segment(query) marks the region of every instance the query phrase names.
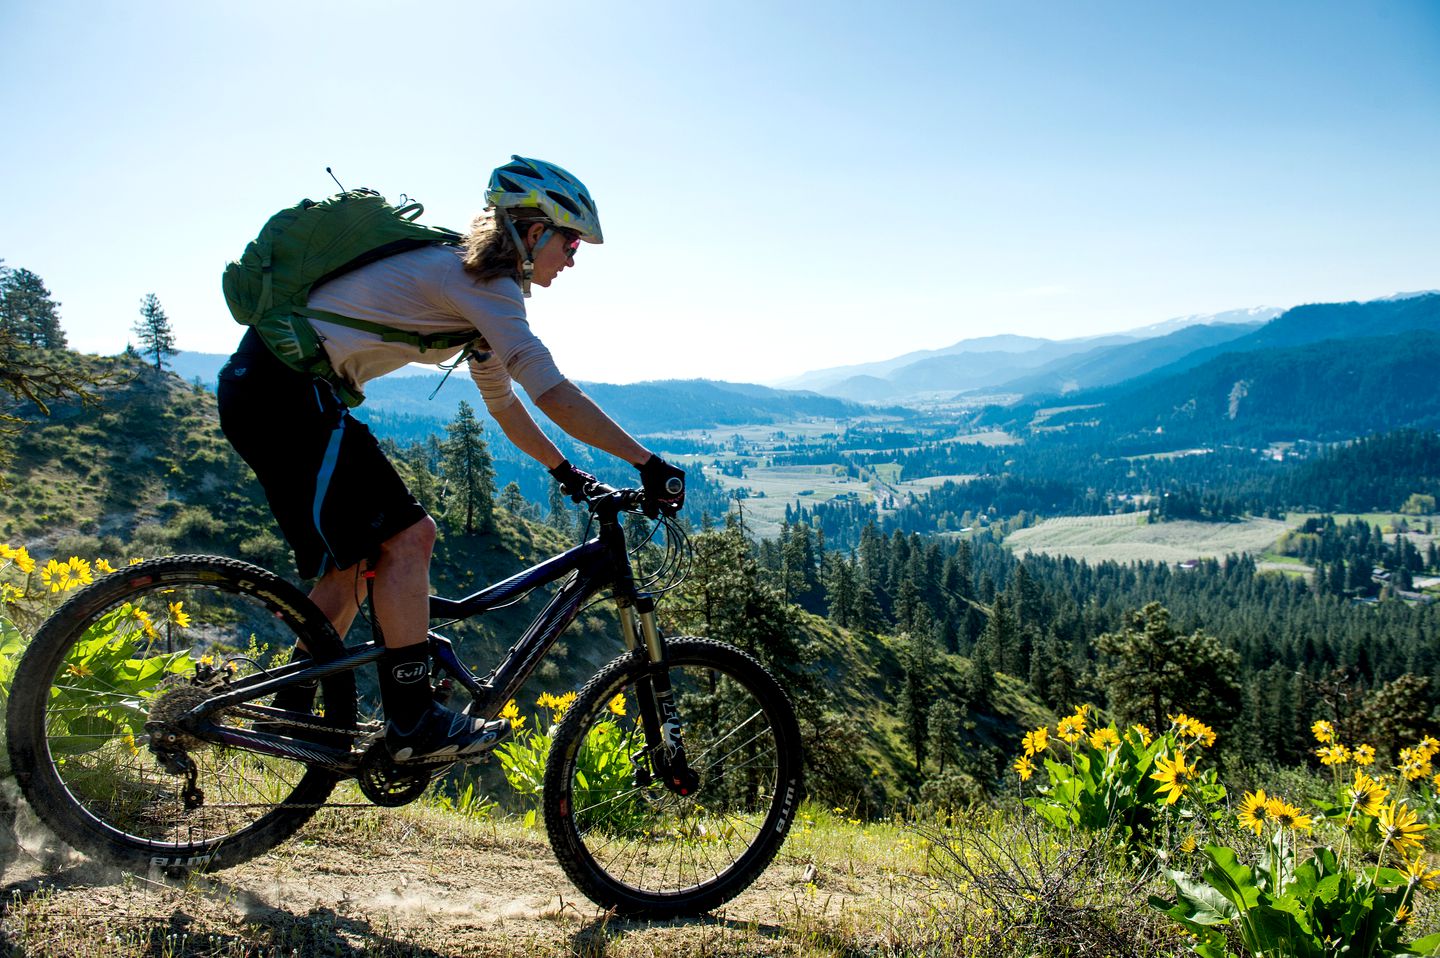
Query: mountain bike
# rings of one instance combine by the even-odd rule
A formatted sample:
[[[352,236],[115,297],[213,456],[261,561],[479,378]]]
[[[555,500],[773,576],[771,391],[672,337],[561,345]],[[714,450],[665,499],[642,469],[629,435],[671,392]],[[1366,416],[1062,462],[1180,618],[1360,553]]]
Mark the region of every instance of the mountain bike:
[[[383,745],[383,724],[359,715],[355,671],[379,660],[383,647],[376,639],[347,647],[315,604],[285,579],[250,564],[221,557],[177,556],[143,561],[100,577],[64,604],[40,629],[16,669],[7,718],[12,768],[34,811],[63,841],[88,854],[133,869],[198,870],[230,867],[288,840],[350,778],[369,803],[394,807],[416,799],[450,764],[396,764]],[[518,601],[538,587],[559,583],[537,616],[492,671],[482,677],[463,665],[451,640],[430,631],[432,681],[439,695],[464,690],[469,714],[498,717],[568,624],[593,602],[613,597],[626,650],[587,681],[552,732],[540,803],[551,845],[566,874],[593,902],[621,913],[661,917],[709,911],[740,893],[771,863],[791,825],[802,794],[802,752],[797,720],[785,692],[756,658],[719,640],[663,636],[655,620],[655,596],[683,578],[689,540],[671,517],[655,516],[650,531],[665,541],[650,575],[636,576],[624,528],[643,507],[643,493],[594,484],[584,499],[598,534],[561,554],[464,598],[430,597],[431,619],[454,623]],[[273,704],[277,691],[302,682],[319,686],[313,711],[290,711]],[[312,657],[290,660],[297,639]]]

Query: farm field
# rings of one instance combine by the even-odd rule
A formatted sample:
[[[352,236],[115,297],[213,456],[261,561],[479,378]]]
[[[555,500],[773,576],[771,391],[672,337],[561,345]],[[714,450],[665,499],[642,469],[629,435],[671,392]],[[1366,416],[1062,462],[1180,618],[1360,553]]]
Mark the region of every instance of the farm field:
[[[1083,559],[1092,563],[1107,561],[1125,562],[1144,561],[1180,562],[1189,559],[1222,558],[1231,553],[1262,553],[1268,550],[1287,528],[1286,522],[1268,519],[1255,519],[1234,523],[1210,523],[1187,521],[1147,524],[1143,513],[1092,517],[1059,517],[1013,533],[1004,541],[1018,556],[1039,553]]]
[[[727,491],[744,487],[751,491],[751,496],[741,501],[747,525],[757,537],[772,538],[779,536],[786,507],[828,501],[842,495],[855,495],[862,503],[873,499],[868,483],[838,472],[831,466],[748,467],[744,477],[727,476],[707,467],[706,475],[722,484]]]

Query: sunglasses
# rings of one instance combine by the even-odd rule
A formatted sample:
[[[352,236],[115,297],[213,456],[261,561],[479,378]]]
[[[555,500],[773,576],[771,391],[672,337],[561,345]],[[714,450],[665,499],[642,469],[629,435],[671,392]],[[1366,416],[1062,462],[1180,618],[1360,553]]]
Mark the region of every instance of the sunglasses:
[[[573,231],[554,226],[546,226],[545,230],[533,248],[537,250],[549,242],[552,236],[559,236],[567,258],[573,258],[582,241],[580,235]]]

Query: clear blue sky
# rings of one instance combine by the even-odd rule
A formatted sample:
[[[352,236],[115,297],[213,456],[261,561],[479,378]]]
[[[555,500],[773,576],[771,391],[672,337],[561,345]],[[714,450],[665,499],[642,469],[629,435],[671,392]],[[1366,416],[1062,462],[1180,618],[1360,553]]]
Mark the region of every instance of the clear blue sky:
[[[514,152],[554,160],[585,179],[598,201],[607,240],[531,301],[531,322],[572,378],[613,381],[695,376],[757,382],[1004,331],[1059,339],[1129,328],[1184,314],[1379,296],[1440,285],[1440,4],[1433,2],[1225,2],[675,3],[314,2],[11,2],[0,4],[7,141],[0,155],[0,259],[40,274],[56,296],[72,346],[105,353],[123,349],[143,294],[157,292],[185,350],[228,353],[239,335],[220,297],[218,275],[275,208],[332,191],[326,164],[347,184],[421,198],[428,221],[462,228],[481,205],[487,172]]]

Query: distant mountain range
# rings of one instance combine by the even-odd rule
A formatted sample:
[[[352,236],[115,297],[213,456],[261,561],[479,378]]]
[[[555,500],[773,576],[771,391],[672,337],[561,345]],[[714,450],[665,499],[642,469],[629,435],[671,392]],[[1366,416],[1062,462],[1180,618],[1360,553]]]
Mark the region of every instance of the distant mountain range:
[[[1045,427],[1077,429],[1114,438],[1141,437],[1159,449],[1229,442],[1250,445],[1297,438],[1332,440],[1405,427],[1438,428],[1440,419],[1440,295],[1430,294],[1405,299],[1295,307],[1257,330],[1229,341],[1205,346],[1146,373],[1106,387],[1079,391],[1063,398],[1070,410],[1046,414]],[[1014,406],[992,408],[982,416],[985,423],[1023,431],[1040,408],[1056,400],[1040,393]]]
[[[640,435],[783,421],[812,416],[851,418],[885,411],[903,415],[903,401],[963,394],[1020,397],[1008,413],[999,408],[986,414],[986,421],[1018,427],[1038,407],[1057,404],[1098,406],[1106,412],[1086,414],[1120,430],[1166,430],[1167,410],[1191,409],[1188,421],[1201,422],[1222,406],[1229,424],[1216,422],[1216,436],[1249,428],[1229,411],[1236,402],[1248,414],[1262,407],[1290,420],[1270,424],[1298,435],[1341,434],[1358,425],[1334,409],[1334,399],[1386,408],[1396,425],[1425,422],[1424,404],[1440,409],[1440,379],[1409,360],[1438,347],[1426,334],[1440,334],[1440,293],[1422,293],[1360,303],[1304,305],[1282,312],[1267,307],[1176,319],[1116,335],[1063,341],[1004,335],[964,340],[943,349],[921,351],[875,362],[808,373],[788,382],[813,386],[803,390],[701,380],[581,385],[615,418]],[[362,413],[383,433],[424,434],[453,419],[460,400],[480,403],[462,370],[436,392],[439,374],[417,368],[370,383]],[[180,377],[212,385],[225,356],[182,352],[172,363]],[[1282,414],[1290,395],[1305,397],[1299,408]],[[1289,392],[1272,384],[1288,379],[1295,387]],[[1364,382],[1364,395],[1353,395],[1354,384]]]
[[[1122,354],[1123,358],[1099,363],[1101,353],[1199,328],[1241,326],[1240,334],[1279,315],[1283,311],[1269,306],[1184,316],[1116,334],[1057,341],[1031,337],[1000,335],[962,340],[942,349],[912,352],[892,359],[812,371],[777,383],[780,387],[811,390],[826,395],[866,402],[895,402],[969,391],[1009,392],[1048,389],[1063,391],[1115,382],[1155,367],[1144,363],[1151,350],[1143,348]],[[1159,362],[1189,342],[1206,343],[1205,334],[1190,333],[1194,340],[1179,339],[1154,354]],[[1221,342],[1226,334],[1219,334],[1209,342]]]

